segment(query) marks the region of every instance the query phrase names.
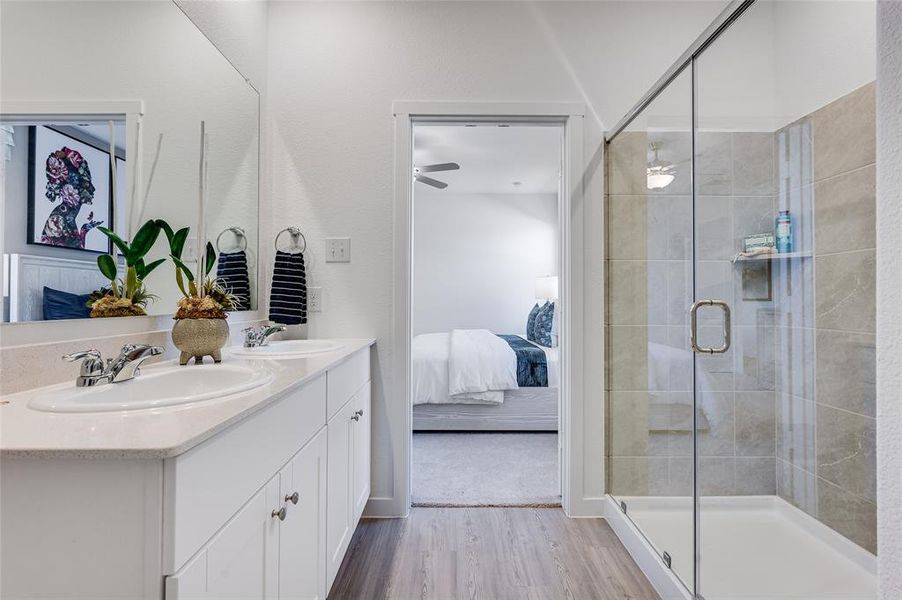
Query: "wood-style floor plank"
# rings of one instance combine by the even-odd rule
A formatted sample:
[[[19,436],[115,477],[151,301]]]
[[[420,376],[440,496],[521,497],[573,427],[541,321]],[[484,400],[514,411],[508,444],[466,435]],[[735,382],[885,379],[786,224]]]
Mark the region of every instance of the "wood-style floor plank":
[[[605,521],[600,519],[568,519],[560,509],[544,508],[413,508],[408,519],[363,520],[358,528],[329,596],[329,600],[559,600],[658,600],[658,596]]]

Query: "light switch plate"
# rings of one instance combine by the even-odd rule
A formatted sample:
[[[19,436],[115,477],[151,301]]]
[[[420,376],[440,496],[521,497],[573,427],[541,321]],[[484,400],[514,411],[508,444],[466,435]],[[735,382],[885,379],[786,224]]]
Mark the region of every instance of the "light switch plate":
[[[311,313],[318,312],[322,312],[322,287],[308,287],[307,306],[307,311]]]
[[[326,262],[350,262],[350,238],[326,238]]]

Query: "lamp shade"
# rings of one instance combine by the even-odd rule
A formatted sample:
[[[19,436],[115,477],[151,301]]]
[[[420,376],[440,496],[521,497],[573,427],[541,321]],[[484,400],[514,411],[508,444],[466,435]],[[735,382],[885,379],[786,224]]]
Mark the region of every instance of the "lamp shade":
[[[558,297],[558,276],[544,276],[536,278],[535,287],[535,296],[537,299],[552,300],[556,300]]]

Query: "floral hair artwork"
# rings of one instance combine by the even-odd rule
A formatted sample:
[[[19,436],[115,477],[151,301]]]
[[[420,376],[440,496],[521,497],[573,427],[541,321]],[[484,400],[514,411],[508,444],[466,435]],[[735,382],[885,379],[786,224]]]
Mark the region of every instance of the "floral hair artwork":
[[[104,222],[93,220],[93,212],[89,213],[87,222],[79,227],[76,222],[76,218],[83,204],[92,204],[95,190],[88,163],[78,151],[64,146],[58,150],[51,152],[47,159],[45,172],[47,180],[45,195],[48,201],[61,203],[52,210],[45,223],[40,242],[50,245],[84,249],[87,233]]]

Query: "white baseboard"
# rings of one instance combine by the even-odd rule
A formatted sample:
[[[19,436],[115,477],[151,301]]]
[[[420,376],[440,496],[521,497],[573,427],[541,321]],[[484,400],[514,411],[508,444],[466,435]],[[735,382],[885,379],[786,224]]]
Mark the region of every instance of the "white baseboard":
[[[691,600],[691,595],[681,583],[674,573],[663,563],[659,555],[622,511],[613,498],[609,496],[605,497],[606,517],[613,530],[644,574],[663,600]]]
[[[571,500],[569,510],[565,511],[570,518],[604,518],[607,513],[607,497],[594,498],[580,498]]]
[[[363,516],[369,518],[404,518],[408,517],[410,506],[405,506],[394,497],[371,497],[368,501],[364,511]]]

